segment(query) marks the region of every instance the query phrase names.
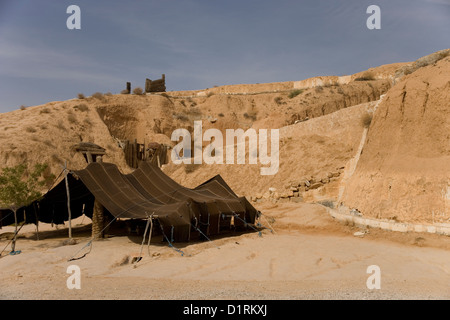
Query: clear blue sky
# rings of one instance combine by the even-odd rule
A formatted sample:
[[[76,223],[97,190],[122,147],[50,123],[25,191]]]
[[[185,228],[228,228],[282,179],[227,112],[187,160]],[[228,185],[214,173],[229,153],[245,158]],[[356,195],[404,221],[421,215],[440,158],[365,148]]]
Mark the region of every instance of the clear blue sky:
[[[133,87],[144,86],[145,78],[158,79],[165,72],[167,90],[205,89],[216,85],[272,82],[298,80],[320,75],[345,75],[383,64],[413,60],[433,52],[450,47],[450,0],[306,0],[239,0],[159,0],[108,1],[104,0],[0,0],[0,113],[18,109],[22,105],[31,106],[53,101],[75,98],[79,92],[88,95],[98,91],[118,93],[125,88],[126,81],[131,81]],[[366,28],[367,8],[371,3],[381,7],[381,30],[370,30]],[[81,30],[67,30],[67,7],[73,3],[81,8]]]

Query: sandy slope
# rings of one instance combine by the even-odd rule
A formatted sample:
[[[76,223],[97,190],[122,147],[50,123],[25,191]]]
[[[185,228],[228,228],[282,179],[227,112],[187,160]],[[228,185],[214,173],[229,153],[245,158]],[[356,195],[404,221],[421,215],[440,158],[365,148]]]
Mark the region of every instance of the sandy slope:
[[[82,233],[77,234],[78,244],[73,246],[62,246],[65,236],[49,236],[45,240],[19,239],[18,246],[23,252],[16,256],[7,256],[0,259],[0,298],[5,299],[241,299],[405,299],[450,298],[450,254],[450,238],[431,235],[398,234],[372,230],[362,238],[352,236],[359,229],[337,223],[328,216],[325,209],[318,204],[286,204],[260,207],[267,215],[276,233],[264,230],[261,238],[254,232],[218,238],[211,242],[178,244],[178,248],[184,251],[184,257],[160,241],[160,237],[155,236],[150,247],[151,259],[145,247],[143,260],[135,268],[126,260],[139,253],[141,238],[122,236],[94,242],[91,252],[84,259],[66,262],[87,243],[88,237]],[[66,268],[72,264],[79,265],[82,273],[80,290],[69,290],[66,286]],[[366,286],[368,265],[381,266],[381,290],[369,290]],[[34,238],[34,233],[28,233],[28,237]],[[1,240],[0,245],[4,246],[6,240]]]
[[[422,68],[408,75],[389,90],[385,97],[376,110],[364,147],[355,172],[349,181],[343,199],[346,205],[356,208],[368,216],[415,222],[450,223],[450,217],[450,60],[450,56],[433,64]]]

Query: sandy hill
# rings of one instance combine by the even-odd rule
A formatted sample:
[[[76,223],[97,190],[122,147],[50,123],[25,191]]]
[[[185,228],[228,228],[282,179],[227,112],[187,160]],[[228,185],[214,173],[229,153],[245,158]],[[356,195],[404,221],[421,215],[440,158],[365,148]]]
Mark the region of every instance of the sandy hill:
[[[448,222],[450,217],[450,57],[447,57],[435,63],[421,68],[405,77],[390,89],[376,111],[361,155],[354,174],[349,180],[342,200],[346,205],[356,208],[366,215],[402,221]]]
[[[448,133],[448,64],[447,49],[410,63],[397,63],[369,69],[353,75],[322,77],[277,83],[232,85],[193,91],[183,91],[144,95],[107,95],[97,94],[87,98],[56,102],[0,114],[0,168],[26,161],[30,163],[47,162],[54,174],[58,175],[65,160],[72,169],[81,169],[87,164],[81,155],[69,151],[72,145],[81,141],[93,142],[107,149],[104,161],[116,163],[124,173],[130,172],[118,140],[175,144],[169,139],[174,129],[185,128],[192,132],[194,120],[202,120],[204,129],[215,128],[220,130],[242,128],[280,129],[280,168],[275,176],[260,176],[260,165],[165,165],[164,170],[178,182],[192,187],[220,173],[237,193],[251,197],[255,200],[287,201],[294,197],[301,201],[338,200],[365,213],[382,217],[393,217],[395,213],[387,212],[381,215],[374,209],[377,205],[379,191],[393,180],[392,191],[382,207],[387,208],[398,197],[408,198],[408,187],[398,187],[406,181],[410,184],[423,177],[422,187],[427,186],[424,194],[440,192],[448,179]],[[425,96],[427,100],[424,121],[413,107],[423,104]],[[361,120],[374,113],[374,118],[368,131]],[[404,210],[402,214],[395,214],[398,219],[408,220],[412,217]],[[434,196],[429,195],[415,200],[429,202]],[[410,171],[422,167],[421,175],[412,175]],[[360,163],[354,159],[364,145]],[[388,167],[393,176],[384,175]],[[378,181],[372,186],[370,181],[373,177]],[[399,108],[405,117],[396,114]],[[423,157],[418,157],[417,152],[424,152]],[[448,201],[444,210],[448,216]],[[427,220],[429,215],[420,215]]]

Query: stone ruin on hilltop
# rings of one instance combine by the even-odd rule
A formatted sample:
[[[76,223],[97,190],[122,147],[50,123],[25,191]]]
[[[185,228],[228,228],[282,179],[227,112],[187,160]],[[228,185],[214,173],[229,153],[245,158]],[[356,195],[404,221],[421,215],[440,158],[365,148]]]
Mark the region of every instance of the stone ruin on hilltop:
[[[165,79],[165,74],[162,74],[162,76],[160,79],[152,80],[146,78],[145,83],[145,93],[160,92],[166,92]],[[126,85],[126,90],[124,90],[127,94],[131,93],[131,82],[127,82]]]

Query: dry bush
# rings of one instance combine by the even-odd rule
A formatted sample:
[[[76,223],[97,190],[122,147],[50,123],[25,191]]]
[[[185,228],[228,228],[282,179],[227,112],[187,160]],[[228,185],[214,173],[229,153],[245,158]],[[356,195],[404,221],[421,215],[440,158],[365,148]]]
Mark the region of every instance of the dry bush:
[[[255,111],[250,111],[243,114],[243,115],[245,119],[249,119],[253,121],[256,121],[257,117],[255,116],[257,116],[257,112]]]
[[[46,140],[42,142],[44,143],[44,144],[48,146],[53,148],[54,146],[51,140]]]
[[[47,114],[51,113],[51,110],[48,108],[46,107],[40,110],[40,114]]]
[[[105,99],[104,95],[102,94],[104,93],[98,92],[94,92],[96,93],[92,94],[92,97],[96,99],[104,101]]]
[[[315,86],[315,91],[316,93],[320,93],[323,92],[323,87],[321,86],[317,86],[316,88]]]
[[[52,154],[51,159],[53,161],[57,163],[62,163],[62,161],[58,154]]]
[[[186,166],[185,164],[184,170],[185,168],[185,173],[191,173],[198,169],[200,166],[200,164],[187,164]]]
[[[124,94],[130,94],[130,92],[126,89],[123,90],[119,93]]]
[[[354,81],[370,81],[375,80],[375,77],[373,73],[371,72],[366,72],[362,74],[361,77],[355,78]]]
[[[181,121],[188,121],[189,119],[189,118],[186,114],[182,113],[177,113],[173,115],[173,118]]]
[[[84,121],[85,124],[89,126],[92,126],[92,123],[90,119],[89,118],[85,118]]]
[[[35,133],[37,130],[34,128],[30,126],[26,127],[26,132],[33,133]]]
[[[224,114],[223,113],[219,113],[218,116],[220,117],[224,117]]]
[[[78,93],[77,97],[79,98],[77,99],[85,99],[85,95],[82,93]]]
[[[274,98],[274,102],[279,105],[280,104],[282,103],[283,98],[279,96]]]
[[[191,105],[191,107],[193,107],[197,105],[198,104],[194,101],[193,100],[190,96],[187,100]]]
[[[195,118],[201,117],[202,115],[202,114],[201,110],[195,107],[193,107],[187,110],[189,111],[187,112],[189,116],[191,116]]]
[[[323,201],[318,201],[318,203],[326,207],[328,207],[332,209],[336,208],[335,207],[334,202],[331,200],[321,200]]]
[[[66,130],[66,129],[62,120],[59,120],[57,124],[56,123],[56,128],[57,128],[61,130]]]
[[[368,128],[372,122],[373,116],[371,113],[365,113],[361,118],[361,124],[364,128]]]
[[[143,93],[143,89],[141,87],[137,87],[133,89],[133,94],[138,95],[142,95]]]
[[[26,110],[27,107],[25,105],[21,105],[20,108],[20,110]]]
[[[67,118],[70,123],[77,123],[77,119],[75,115],[73,114],[68,114],[68,118]]]
[[[89,107],[85,104],[79,104],[81,105],[77,105],[73,107],[73,108],[83,112],[85,112],[89,110]]]

